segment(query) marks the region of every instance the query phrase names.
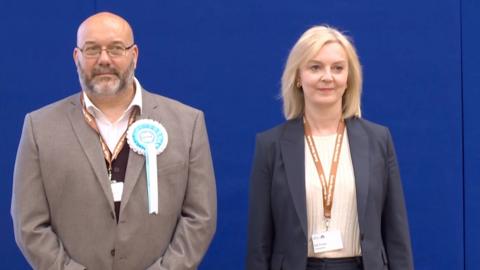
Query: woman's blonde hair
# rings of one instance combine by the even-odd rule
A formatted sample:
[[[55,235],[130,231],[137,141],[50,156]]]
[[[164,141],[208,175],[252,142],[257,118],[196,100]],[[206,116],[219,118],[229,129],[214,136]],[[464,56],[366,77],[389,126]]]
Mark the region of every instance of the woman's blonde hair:
[[[361,117],[362,69],[356,51],[348,37],[333,27],[323,26],[313,26],[304,33],[292,48],[288,57],[282,77],[281,95],[283,100],[283,108],[285,119],[291,119],[299,117],[304,114],[305,104],[303,90],[297,85],[300,67],[315,56],[325,44],[335,42],[339,43],[345,50],[348,60],[348,70],[347,87],[342,98],[342,110],[343,118],[356,117]]]

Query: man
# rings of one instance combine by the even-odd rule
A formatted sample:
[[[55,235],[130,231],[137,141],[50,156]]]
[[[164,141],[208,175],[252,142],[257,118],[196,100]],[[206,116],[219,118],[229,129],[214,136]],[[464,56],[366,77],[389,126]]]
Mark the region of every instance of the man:
[[[82,88],[81,92],[26,115],[15,166],[12,205],[12,213],[16,242],[33,269],[135,270],[140,269],[196,269],[211,242],[216,226],[216,196],[214,176],[206,129],[202,112],[175,101],[144,90],[134,76],[138,55],[138,48],[134,41],[132,29],[125,20],[114,14],[103,12],[91,16],[80,25],[77,35],[77,45],[73,54]],[[138,122],[147,123],[133,128]],[[151,143],[151,148],[141,144]],[[146,166],[148,160],[153,161]]]

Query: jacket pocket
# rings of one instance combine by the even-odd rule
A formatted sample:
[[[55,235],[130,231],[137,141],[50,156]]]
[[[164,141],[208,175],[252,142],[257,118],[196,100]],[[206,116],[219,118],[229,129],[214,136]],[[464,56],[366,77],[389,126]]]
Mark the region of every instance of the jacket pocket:
[[[273,254],[271,260],[271,270],[280,270],[282,269],[282,265],[284,256],[281,254]]]
[[[162,164],[162,166],[158,166],[157,169],[157,171],[158,175],[165,176],[180,172],[185,172],[186,170],[185,162],[177,162],[179,163],[167,164]]]

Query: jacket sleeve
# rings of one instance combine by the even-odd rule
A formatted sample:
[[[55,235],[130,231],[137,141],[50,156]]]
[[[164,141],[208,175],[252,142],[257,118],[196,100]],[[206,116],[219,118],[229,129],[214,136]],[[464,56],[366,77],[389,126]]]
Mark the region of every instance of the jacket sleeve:
[[[58,270],[62,269],[71,270],[82,270],[86,268],[69,257],[56,233],[52,230],[48,200],[45,193],[43,183],[38,150],[33,127],[31,116],[26,115],[15,164],[13,184],[11,211],[13,222],[15,238],[16,242],[26,259],[34,269],[43,270]]]
[[[203,113],[199,112],[196,118],[193,129],[188,172],[188,179],[187,188],[182,208],[181,215],[178,221],[176,229],[169,246],[162,258],[159,258],[148,270],[177,270],[197,269],[198,265],[205,254],[216,230],[217,210],[216,187],[211,155],[205,123]]]
[[[266,270],[270,269],[270,262],[272,251],[272,241],[274,236],[274,232],[271,207],[271,197],[272,165],[269,157],[272,153],[268,152],[268,148],[261,135],[257,135],[253,164],[250,181],[249,194],[248,229],[248,236],[246,266],[246,270]]]
[[[395,151],[391,135],[387,128],[387,131],[387,189],[384,208],[382,216],[382,234],[387,258],[389,269],[394,270],[409,270],[413,269],[413,259],[410,240],[408,221],[404,198],[403,190]]]

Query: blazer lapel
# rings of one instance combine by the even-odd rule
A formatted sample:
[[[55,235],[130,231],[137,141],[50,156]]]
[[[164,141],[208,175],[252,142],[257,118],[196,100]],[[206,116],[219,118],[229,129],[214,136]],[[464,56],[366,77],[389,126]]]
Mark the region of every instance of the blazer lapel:
[[[304,131],[302,118],[298,118],[288,123],[285,127],[284,133],[280,143],[281,145],[281,156],[284,162],[288,186],[292,196],[295,208],[303,230],[306,236],[308,232],[307,225],[306,200],[305,181]]]
[[[78,94],[73,96],[71,100],[72,107],[69,112],[68,116],[73,128],[73,130],[90,163],[98,181],[104,192],[112,211],[114,210],[113,197],[108,179],[107,170],[105,163],[105,159],[102,152],[100,143],[99,136],[86,122],[82,112],[82,108],[80,102],[80,95]]]
[[[120,214],[122,212],[130,197],[132,192],[138,181],[140,177],[142,171],[145,167],[145,156],[137,153],[130,149],[125,177],[125,184],[122,197],[122,200]],[[157,105],[153,103],[149,93],[142,89],[142,113],[137,118],[137,120],[144,119],[153,119],[152,114],[155,109],[156,109]],[[145,189],[144,193],[147,194],[147,190]],[[147,211],[148,209],[144,210]]]
[[[369,187],[370,169],[369,171],[370,166],[369,153],[370,149],[368,137],[359,120],[354,118],[346,120],[347,131],[352,161],[355,179],[357,202],[357,207],[359,222],[359,224],[366,224],[364,218]]]

